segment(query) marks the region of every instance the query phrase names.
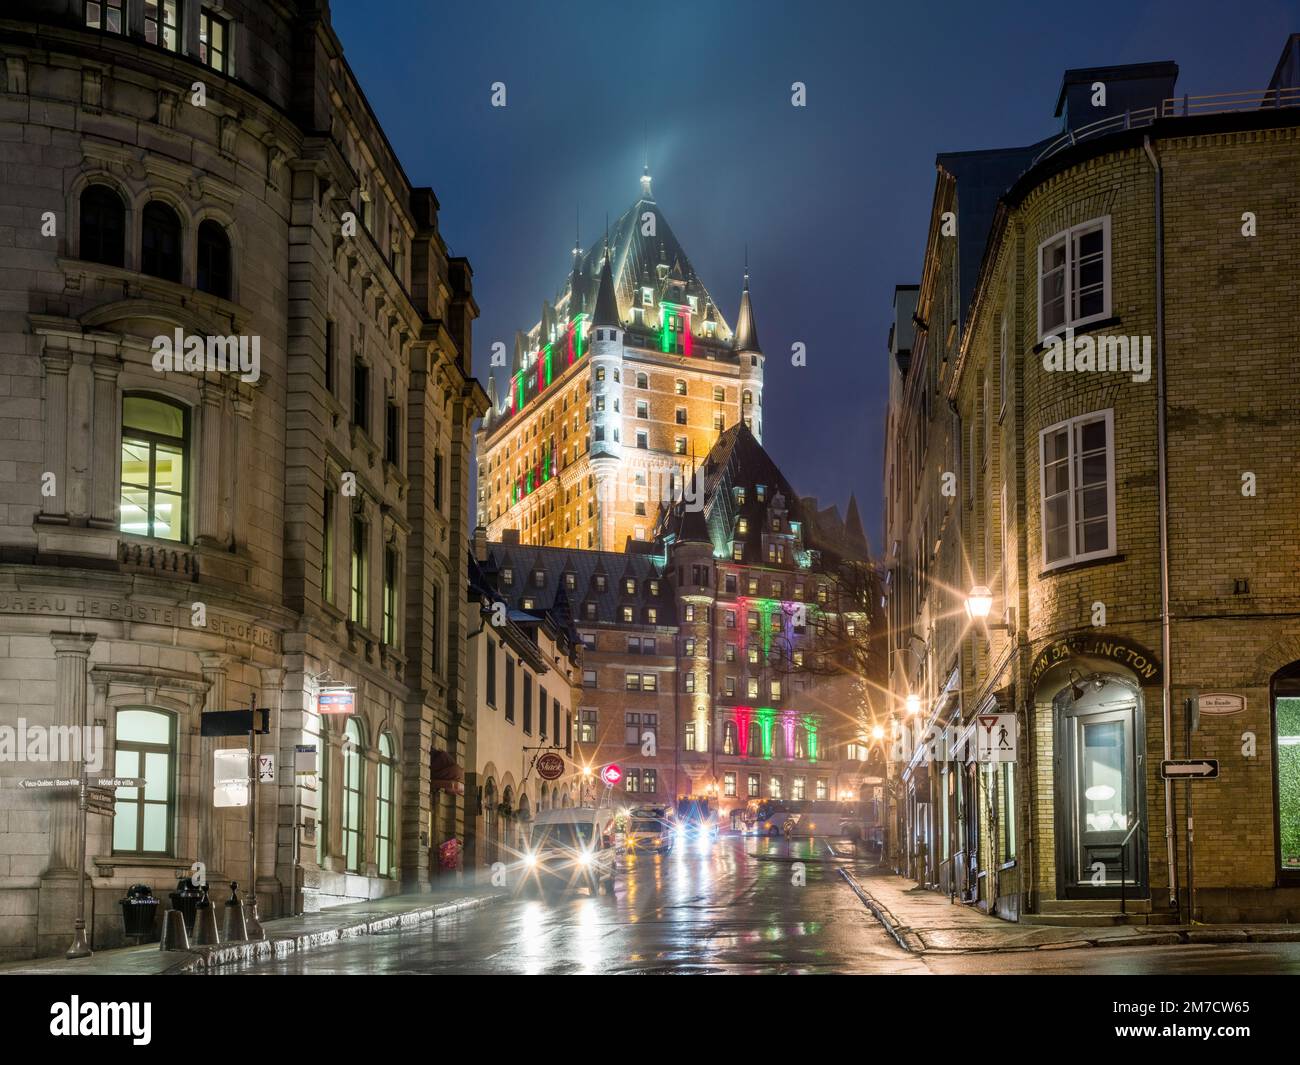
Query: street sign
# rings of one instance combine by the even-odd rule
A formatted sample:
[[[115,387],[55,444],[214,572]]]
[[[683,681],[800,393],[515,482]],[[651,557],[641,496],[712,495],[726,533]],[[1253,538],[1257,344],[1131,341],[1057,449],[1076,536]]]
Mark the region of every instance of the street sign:
[[[1219,774],[1219,763],[1217,759],[1175,759],[1162,761],[1161,766],[1161,775],[1165,780],[1182,779],[1217,779]]]
[[[206,711],[200,715],[202,737],[247,736],[252,730],[259,734],[266,734],[270,733],[268,708],[257,708],[256,710],[245,709]],[[254,715],[256,715],[256,728],[254,728]]]
[[[275,783],[275,758],[273,754],[259,754],[257,757],[257,765],[258,779],[259,783]]]
[[[316,744],[300,744],[295,746],[294,765],[295,774],[303,776],[314,776],[318,773],[317,752]]]
[[[146,779],[141,777],[98,777],[86,779],[88,786],[105,789],[128,788],[137,788],[146,786]]]
[[[1015,762],[1017,758],[1016,737],[1016,719],[1014,714],[986,714],[978,716],[976,729],[977,747],[976,760],[981,763]]]
[[[563,775],[565,768],[565,762],[563,757],[553,752],[548,752],[541,755],[538,759],[536,768],[540,778],[546,780],[556,780]]]
[[[246,748],[233,749],[221,749],[214,751],[213,804],[216,808],[243,807],[249,805],[249,771],[250,751]]]
[[[600,775],[601,779],[608,787],[612,787],[618,784],[622,778],[622,772],[620,768],[617,764],[611,764],[602,769]]]
[[[81,780],[74,778],[28,778],[19,781],[19,787],[26,789],[72,787],[80,786]]]
[[[121,787],[137,788],[145,786],[146,782],[145,778],[90,777],[82,778],[62,778],[47,777],[43,778],[27,778],[19,781],[19,787],[27,789],[67,787],[79,787],[84,783],[89,788],[111,789]]]
[[[1221,716],[1232,715],[1244,712],[1246,708],[1246,698],[1242,695],[1223,693],[1209,693],[1198,696],[1198,706],[1200,714],[1208,716]]]

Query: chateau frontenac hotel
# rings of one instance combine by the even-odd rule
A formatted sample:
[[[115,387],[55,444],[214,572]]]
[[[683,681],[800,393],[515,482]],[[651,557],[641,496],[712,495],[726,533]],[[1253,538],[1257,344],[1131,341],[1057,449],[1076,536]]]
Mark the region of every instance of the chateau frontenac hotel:
[[[724,429],[743,422],[761,443],[763,362],[746,280],[734,332],[694,270],[654,198],[649,173],[642,175],[639,197],[592,249],[574,249],[572,270],[555,302],[544,301],[540,321],[516,337],[506,394],[497,396],[495,380],[489,382],[491,405],[478,437],[478,519],[495,541],[506,528],[518,528],[522,544],[621,551],[628,539],[646,540],[653,529],[658,504],[681,490],[692,470]]]

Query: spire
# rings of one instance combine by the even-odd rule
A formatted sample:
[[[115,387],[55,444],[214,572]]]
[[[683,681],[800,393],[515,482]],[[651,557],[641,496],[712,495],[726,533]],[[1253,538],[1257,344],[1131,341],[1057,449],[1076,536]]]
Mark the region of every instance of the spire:
[[[495,374],[489,372],[488,381],[487,392],[489,400],[489,408],[487,415],[489,419],[496,415],[498,402],[497,397],[497,384]]]
[[[738,316],[734,347],[735,351],[761,353],[751,302],[749,288],[749,272],[746,264],[744,283]]]
[[[622,329],[615,293],[607,244],[601,270],[592,325],[597,326],[613,326]]]
[[[866,536],[862,525],[858,506],[855,494],[851,493],[846,513],[845,526],[847,534],[851,540],[866,544]]]
[[[652,192],[651,177],[647,161],[643,168],[643,173],[640,179],[641,198],[654,203],[654,198]]]
[[[524,337],[523,332],[517,330],[515,336],[513,353],[512,357],[511,376],[519,372],[523,367]]]

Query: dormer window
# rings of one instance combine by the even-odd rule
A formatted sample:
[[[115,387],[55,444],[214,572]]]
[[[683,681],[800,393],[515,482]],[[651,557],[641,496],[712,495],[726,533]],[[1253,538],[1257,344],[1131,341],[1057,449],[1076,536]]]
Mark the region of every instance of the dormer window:
[[[564,574],[564,585],[566,590],[571,591],[576,589],[576,575],[572,571]]]
[[[539,569],[534,571],[533,575],[534,585],[539,588],[544,588],[546,579],[544,570]]]
[[[625,594],[630,595],[636,595],[636,583],[634,579],[628,578],[630,579],[625,580]]]
[[[758,484],[756,487],[756,499],[761,502],[766,499],[766,485]]]
[[[652,307],[654,302],[653,289],[646,287],[642,287],[642,305],[645,307]]]
[[[501,570],[501,581],[503,585],[508,587],[513,584],[513,569],[508,567]]]
[[[601,592],[606,591],[607,583],[606,577],[602,575],[597,575],[594,579],[595,587],[596,591]]]
[[[659,580],[651,580],[649,583],[649,594],[653,597],[658,597],[660,593],[659,588]]]
[[[748,520],[744,517],[740,517],[737,522],[737,535],[746,535],[748,532]]]
[[[736,505],[741,506],[745,505],[746,499],[745,487],[738,487],[734,489]]]

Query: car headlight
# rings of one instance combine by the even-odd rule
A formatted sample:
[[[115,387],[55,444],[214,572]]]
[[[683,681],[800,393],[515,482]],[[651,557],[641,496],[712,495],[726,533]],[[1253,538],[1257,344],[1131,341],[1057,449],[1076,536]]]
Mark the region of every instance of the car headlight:
[[[531,868],[536,867],[538,860],[536,854],[529,852],[524,855],[524,863],[526,867]]]
[[[593,858],[591,851],[581,851],[578,856],[577,861],[579,865],[585,868],[591,865]]]

